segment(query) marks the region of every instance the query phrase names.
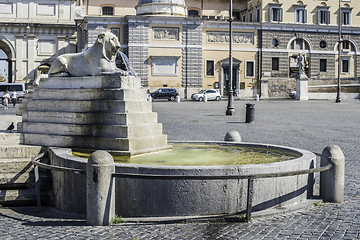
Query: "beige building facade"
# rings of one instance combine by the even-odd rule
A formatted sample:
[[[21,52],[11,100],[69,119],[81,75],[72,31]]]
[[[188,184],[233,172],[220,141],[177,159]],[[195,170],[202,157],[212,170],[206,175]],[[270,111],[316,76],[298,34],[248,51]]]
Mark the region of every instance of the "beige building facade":
[[[358,46],[360,42],[360,7],[356,5],[354,0],[332,0],[322,1],[306,0],[293,2],[276,0],[233,0],[233,54],[234,61],[233,72],[235,92],[239,93],[240,97],[249,97],[259,93],[263,98],[272,97],[288,97],[288,93],[295,90],[295,79],[298,73],[297,58],[299,54],[306,58],[306,73],[309,79],[309,90],[314,98],[330,98],[334,93],[339,71],[343,87],[342,91],[352,97],[359,93],[359,68],[357,64],[359,53]],[[185,98],[201,88],[219,88],[222,94],[226,96],[229,73],[229,21],[229,2],[208,0],[198,1],[185,1],[186,14],[179,14],[173,9],[166,13],[158,11],[154,6],[165,1],[127,1],[120,3],[116,1],[99,1],[89,0],[85,20],[89,39],[93,39],[100,27],[95,23],[102,23],[101,30],[109,29],[119,34],[123,47],[142,79],[144,86],[151,89],[166,86],[179,88]],[[338,49],[339,41],[339,16],[341,24],[340,59]],[[114,9],[109,13],[108,5]],[[166,65],[172,66],[166,70]]]
[[[85,9],[78,5],[75,0],[43,0],[39,1],[19,0],[9,0],[5,1],[0,1],[0,70],[1,80],[5,82],[28,82],[35,79],[40,73],[46,73],[53,59],[61,53],[76,52],[76,33],[75,18],[81,18]]]
[[[136,10],[136,14],[128,15],[131,9],[119,7],[116,3],[110,1],[109,4],[113,6],[113,15],[100,14],[105,11],[103,1],[99,2],[97,6],[87,7],[88,11],[84,20],[80,24],[79,37],[83,39],[79,43],[79,47],[87,47],[91,45],[100,31],[109,30],[118,35],[124,52],[127,54],[137,73],[141,77],[143,86],[152,91],[160,87],[174,87],[179,90],[181,97],[190,98],[191,94],[205,88],[218,88],[223,96],[227,94],[229,81],[229,33],[228,10],[223,3],[203,1],[203,12],[198,2],[190,3],[191,8],[186,5],[190,4],[180,1],[175,4],[183,7],[184,11],[178,8],[169,7],[167,12],[157,12],[156,8],[147,2],[141,0],[132,8]],[[256,64],[258,51],[257,44],[257,27],[252,23],[241,23],[237,20],[233,25],[233,56],[234,60],[233,77],[233,85],[241,96],[253,96],[256,89]],[[243,9],[247,9],[243,0],[233,6],[239,6]],[[197,16],[187,16],[190,10],[197,11]]]
[[[134,67],[137,74],[141,77],[143,86],[152,90],[161,87],[175,87],[181,92],[181,97],[190,98],[191,94],[205,88],[218,88],[223,96],[227,94],[229,81],[229,1],[209,0],[175,0],[171,1],[157,0],[118,1],[114,0],[62,0],[14,1],[9,0],[0,4],[0,73],[2,81],[32,81],[41,73],[45,73],[56,56],[66,52],[78,52],[92,45],[100,32],[110,30],[118,36],[123,50],[128,56]],[[252,97],[258,93],[262,98],[275,97],[288,97],[289,92],[294,91],[297,73],[297,58],[299,54],[305,57],[306,63],[305,71],[309,79],[310,98],[331,98],[336,91],[336,84],[340,75],[343,93],[353,97],[359,94],[359,74],[360,14],[360,6],[355,4],[355,0],[305,0],[301,1],[261,0],[233,0],[233,84],[235,92],[241,97]],[[338,50],[340,24],[340,52]]]

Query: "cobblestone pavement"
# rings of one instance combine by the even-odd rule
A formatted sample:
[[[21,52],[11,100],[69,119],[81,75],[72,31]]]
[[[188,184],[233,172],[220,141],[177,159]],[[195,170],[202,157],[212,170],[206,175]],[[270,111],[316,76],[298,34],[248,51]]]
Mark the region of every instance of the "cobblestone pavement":
[[[179,103],[161,101],[153,103],[153,110],[157,112],[159,121],[163,123],[163,129],[169,140],[222,140],[227,132],[231,130],[239,131],[244,142],[258,142],[282,145],[306,149],[315,152],[321,152],[326,146],[334,144],[340,146],[346,158],[345,200],[342,204],[324,203],[319,206],[314,206],[294,212],[264,217],[254,217],[253,221],[249,223],[234,222],[230,223],[208,223],[200,222],[169,224],[132,224],[128,223],[103,227],[97,227],[87,226],[83,218],[59,212],[51,208],[43,208],[39,210],[33,207],[27,208],[0,208],[0,239],[360,239],[360,233],[360,177],[360,156],[360,101],[356,100],[346,101],[336,105],[333,101],[268,101],[255,102],[256,124],[245,124],[245,101],[235,101],[235,116],[225,116],[227,101],[215,102],[190,102],[186,101]]]

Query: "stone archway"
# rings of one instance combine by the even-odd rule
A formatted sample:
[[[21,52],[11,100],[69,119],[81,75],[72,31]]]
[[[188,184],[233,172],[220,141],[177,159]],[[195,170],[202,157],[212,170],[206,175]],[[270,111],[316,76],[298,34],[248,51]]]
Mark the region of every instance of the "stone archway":
[[[14,52],[9,43],[5,42],[4,39],[0,39],[0,81],[12,83],[10,82],[13,82],[13,66]]]

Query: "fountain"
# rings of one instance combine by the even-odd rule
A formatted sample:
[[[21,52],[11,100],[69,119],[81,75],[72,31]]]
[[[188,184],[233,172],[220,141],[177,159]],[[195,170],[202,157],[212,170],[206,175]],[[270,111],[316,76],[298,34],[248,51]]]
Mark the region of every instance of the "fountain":
[[[82,153],[100,149],[108,151],[115,156],[125,156],[135,158],[139,155],[172,150],[167,141],[167,137],[162,132],[162,126],[157,121],[157,115],[151,109],[151,102],[146,101],[146,94],[140,85],[140,78],[118,69],[110,62],[99,55],[100,60],[93,60],[99,63],[100,73],[93,75],[75,76],[68,71],[66,64],[57,68],[49,78],[42,79],[23,113],[22,140],[24,144],[49,146],[50,163],[53,165],[86,170],[87,159],[77,156],[76,153]],[[194,180],[188,179],[172,180],[121,178],[115,178],[116,214],[125,217],[153,217],[200,216],[230,214],[242,212],[246,209],[247,180],[238,179],[218,180]],[[313,168],[315,164],[315,155],[305,150],[262,144],[222,142],[173,142],[172,145],[200,146],[204,148],[219,148],[236,151],[243,148],[266,152],[281,152],[290,159],[269,163],[239,165],[231,163],[227,165],[221,162],[214,165],[204,164],[187,165],[183,166],[166,164],[165,165],[145,164],[141,161],[136,163],[115,163],[115,173],[154,174],[158,175],[209,176],[243,175],[291,171]],[[311,174],[278,178],[259,179],[254,182],[253,210],[260,210],[279,205],[295,204],[304,201],[311,195],[314,182]],[[55,206],[61,210],[86,214],[86,176],[67,172],[52,171]],[[71,60],[72,56],[66,56],[62,58]],[[112,49],[104,49],[112,54]],[[100,36],[97,43],[101,45]],[[114,61],[111,55],[109,61]],[[58,60],[57,64],[65,62]],[[77,54],[77,58],[84,57]],[[178,162],[182,161],[180,156]]]

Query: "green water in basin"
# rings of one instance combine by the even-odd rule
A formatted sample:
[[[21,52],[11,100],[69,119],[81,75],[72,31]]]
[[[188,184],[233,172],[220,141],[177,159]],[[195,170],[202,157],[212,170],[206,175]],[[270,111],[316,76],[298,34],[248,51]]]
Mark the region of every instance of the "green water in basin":
[[[300,157],[299,154],[292,153],[285,151],[279,151],[271,149],[259,148],[255,148],[236,146],[206,145],[174,145],[172,149],[170,150],[130,157],[122,156],[113,156],[116,163],[122,163],[134,164],[157,165],[189,166],[203,166],[226,165],[234,165],[257,164],[279,162],[289,160]],[[89,154],[77,152],[72,152],[73,155],[78,157],[87,158],[91,155]]]

